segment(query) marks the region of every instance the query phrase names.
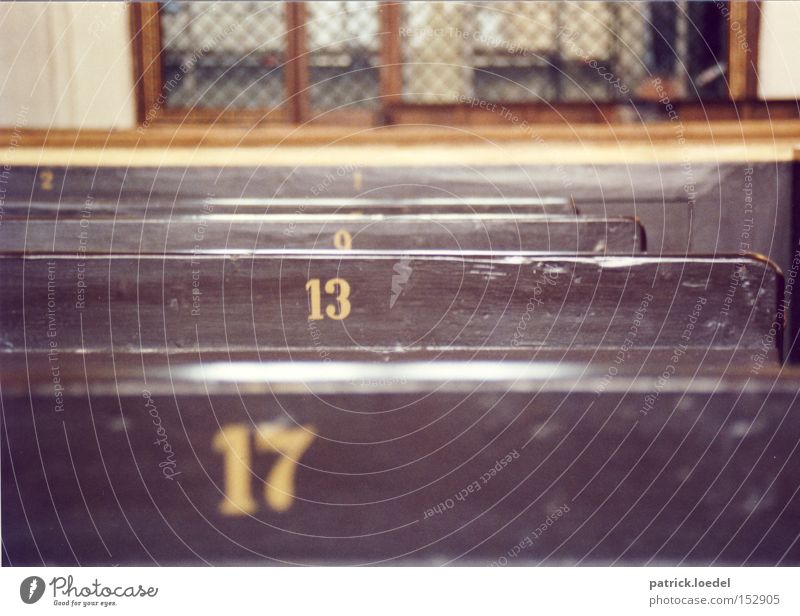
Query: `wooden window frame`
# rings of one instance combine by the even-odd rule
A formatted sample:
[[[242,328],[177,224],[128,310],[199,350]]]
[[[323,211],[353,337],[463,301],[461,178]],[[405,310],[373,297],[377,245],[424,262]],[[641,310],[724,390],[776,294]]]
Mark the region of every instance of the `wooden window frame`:
[[[161,32],[158,3],[144,2],[130,4],[134,57],[134,75],[137,92],[137,113],[139,124],[231,124],[235,125],[274,124],[318,124],[375,126],[398,124],[507,124],[508,120],[496,113],[463,105],[418,104],[402,100],[402,51],[401,46],[402,2],[381,2],[379,10],[380,63],[379,80],[381,107],[377,112],[360,110],[340,110],[313,115],[310,107],[309,84],[309,63],[305,34],[306,7],[304,2],[287,2],[287,61],[284,67],[286,94],[285,106],[270,109],[169,108],[163,101],[163,61],[161,51]],[[713,102],[680,102],[675,105],[682,118],[689,120],[726,120],[764,118],[782,119],[798,117],[797,106],[792,103],[767,103],[757,99],[757,62],[760,7],[757,2],[746,0],[730,0],[728,62],[729,100]],[[626,105],[620,102],[590,102],[576,103],[533,103],[505,104],[519,120],[531,123],[611,123],[623,121]],[[748,44],[736,44],[743,36]]]

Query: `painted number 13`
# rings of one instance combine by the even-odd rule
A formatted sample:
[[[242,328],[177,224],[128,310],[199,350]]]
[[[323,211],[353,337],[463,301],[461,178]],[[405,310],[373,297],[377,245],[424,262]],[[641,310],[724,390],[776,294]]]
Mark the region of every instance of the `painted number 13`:
[[[335,295],[336,305],[330,304],[325,307],[325,313],[328,318],[335,320],[344,320],[350,314],[351,306],[349,299],[350,293],[350,286],[348,282],[341,278],[336,278],[326,281],[324,288],[326,294]],[[309,294],[310,306],[311,310],[309,315],[308,320],[321,320],[325,317],[322,313],[321,300],[321,284],[320,279],[310,279],[306,284],[305,288]]]

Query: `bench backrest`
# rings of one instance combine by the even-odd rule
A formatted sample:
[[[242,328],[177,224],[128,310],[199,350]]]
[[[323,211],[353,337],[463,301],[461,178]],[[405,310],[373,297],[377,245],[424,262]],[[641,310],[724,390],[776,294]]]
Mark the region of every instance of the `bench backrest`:
[[[138,256],[8,255],[0,259],[0,310],[4,350],[48,349],[54,341],[59,349],[175,351],[197,349],[239,351],[295,348],[312,350],[449,348],[610,349],[625,351],[633,347],[702,347],[774,352],[782,328],[776,313],[782,275],[767,261],[751,257],[587,257],[521,253],[362,252],[356,251],[278,251],[248,255]]]
[[[107,357],[108,380],[84,372],[82,357],[73,356],[76,377],[56,396],[51,371],[18,370],[22,388],[9,388],[3,372],[3,554],[12,564],[188,564],[295,563],[458,562],[487,565],[542,562],[640,563],[652,559],[737,565],[754,553],[759,562],[798,563],[800,552],[790,553],[800,513],[795,460],[800,424],[788,418],[800,411],[796,375],[764,379],[756,389],[730,379],[667,381],[617,379],[598,394],[591,366],[467,363],[335,366],[321,362],[308,367],[266,364],[185,365],[162,361],[159,380],[127,382],[114,371],[115,358]],[[775,540],[763,542],[763,533],[741,533],[744,524],[773,529]],[[611,494],[626,515],[600,516]],[[652,523],[654,510],[660,512],[654,532],[639,532]],[[668,540],[680,528],[681,541]]]
[[[215,215],[137,219],[75,218],[6,218],[0,226],[0,252],[125,253],[147,254],[190,253],[225,250],[232,251],[275,250],[286,248],[305,249],[341,249],[399,250],[416,249],[449,250],[512,250],[623,254],[644,250],[644,232],[636,219],[562,216],[465,214],[437,215],[308,215]]]
[[[362,198],[207,198],[150,196],[146,194],[116,199],[75,199],[54,197],[50,199],[8,199],[5,208],[6,215],[23,216],[51,216],[66,217],[113,216],[119,218],[141,218],[146,215],[158,218],[170,215],[199,215],[215,213],[236,214],[412,214],[527,214],[574,215],[577,209],[570,201],[559,198],[462,198],[396,198],[392,199]]]

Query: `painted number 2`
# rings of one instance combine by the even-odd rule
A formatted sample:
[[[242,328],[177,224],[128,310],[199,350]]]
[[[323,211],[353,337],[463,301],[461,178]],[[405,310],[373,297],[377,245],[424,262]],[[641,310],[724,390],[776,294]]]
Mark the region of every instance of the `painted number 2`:
[[[47,191],[52,191],[53,189],[54,173],[50,170],[44,170],[39,173],[39,184],[41,189]]]
[[[215,435],[212,444],[215,451],[224,457],[224,497],[219,506],[220,513],[227,516],[241,516],[255,513],[258,507],[252,488],[253,471],[252,464],[253,444],[256,453],[275,453],[280,456],[267,475],[264,484],[264,501],[268,508],[277,512],[283,512],[289,509],[294,502],[296,469],[300,459],[308,449],[315,437],[313,427],[288,428],[282,425],[262,422],[254,427],[246,424],[231,424],[223,427]]]
[[[327,295],[335,295],[336,305],[330,304],[325,307],[325,313],[328,318],[335,320],[344,320],[350,314],[351,306],[349,299],[350,293],[350,286],[348,282],[341,278],[335,278],[327,281],[324,288]],[[321,283],[319,279],[312,279],[307,282],[305,288],[309,294],[310,312],[308,320],[322,320],[324,317],[321,310]]]

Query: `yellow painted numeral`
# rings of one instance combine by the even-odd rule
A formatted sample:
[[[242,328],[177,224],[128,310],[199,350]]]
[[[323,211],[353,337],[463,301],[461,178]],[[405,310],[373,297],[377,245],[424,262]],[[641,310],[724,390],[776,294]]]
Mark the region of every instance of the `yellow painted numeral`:
[[[352,238],[349,232],[345,230],[340,230],[335,233],[334,238],[334,245],[336,249],[343,250],[350,250],[352,247]]]
[[[256,511],[257,505],[251,493],[251,460],[250,435],[247,426],[243,424],[236,424],[226,426],[220,429],[215,436],[212,443],[214,450],[224,456],[224,486],[225,498],[220,504],[220,512],[224,515],[231,516],[251,514]]]
[[[337,306],[330,304],[326,306],[325,313],[328,317],[334,320],[344,320],[351,313],[351,304],[349,300],[350,292],[350,286],[348,282],[340,277],[328,280],[325,284],[325,292],[330,295],[336,295]],[[321,311],[321,302],[320,279],[310,279],[304,288],[309,292],[311,309],[308,320],[322,320],[324,317]]]
[[[44,170],[39,173],[40,188],[43,190],[48,191],[53,190],[54,173],[50,170]]]
[[[311,311],[308,320],[320,320],[324,318],[321,313],[320,280],[318,279],[310,279],[307,283],[305,287],[310,296]]]
[[[255,450],[260,453],[277,453],[280,457],[266,476],[264,491],[264,501],[269,509],[279,512],[286,512],[292,505],[295,498],[295,476],[298,463],[315,438],[314,427],[289,428],[275,423],[261,423],[252,430],[245,424],[232,424],[219,429],[212,442],[213,449],[224,456],[224,490],[225,498],[219,505],[220,512],[227,516],[241,516],[255,513],[258,506],[252,492],[252,460],[251,433],[255,444]]]
[[[283,512],[289,509],[294,501],[296,468],[299,460],[311,444],[315,437],[310,427],[287,429],[282,426],[267,423],[258,425],[256,432],[255,441],[256,450],[260,452],[275,452],[281,456],[274,465],[266,479],[265,490],[265,501],[272,510]]]
[[[336,278],[327,281],[325,285],[325,290],[327,294],[331,294],[337,293],[336,298],[338,306],[336,307],[329,305],[326,308],[326,313],[329,318],[336,320],[344,320],[350,314],[351,306],[349,299],[350,293],[350,284],[345,280],[340,278]]]

